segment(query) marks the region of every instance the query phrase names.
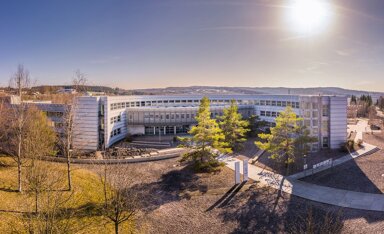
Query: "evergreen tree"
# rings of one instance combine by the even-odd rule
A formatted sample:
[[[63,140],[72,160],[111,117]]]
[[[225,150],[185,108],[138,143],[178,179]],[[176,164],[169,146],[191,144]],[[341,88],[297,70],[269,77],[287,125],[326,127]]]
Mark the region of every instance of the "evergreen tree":
[[[309,132],[302,123],[303,119],[298,117],[294,112],[291,107],[287,107],[276,119],[276,126],[271,129],[271,134],[259,134],[259,137],[263,140],[255,142],[255,143],[259,148],[268,152],[271,154],[270,158],[284,164],[288,174],[289,165],[296,162],[294,161],[299,157],[301,157],[308,152],[309,148],[308,144],[317,141],[317,139],[309,135]]]
[[[192,136],[191,138],[180,138],[182,144],[179,146],[193,149],[192,151],[185,154],[182,160],[192,160],[197,171],[211,171],[215,168],[220,165],[216,159],[219,152],[224,153],[232,152],[229,147],[228,149],[228,144],[224,141],[225,137],[216,120],[211,118],[210,105],[209,99],[205,96],[201,101],[201,103],[198,112],[195,118],[197,122],[197,125],[193,127],[189,132]]]
[[[228,108],[225,108],[223,112],[223,116],[219,117],[220,122],[219,124],[225,136],[225,141],[232,150],[241,148],[241,143],[246,141],[245,135],[249,131],[248,126],[249,128],[249,122],[242,119],[242,115],[238,111],[238,107],[236,101],[232,99],[231,104]]]
[[[248,136],[250,137],[254,137],[258,136],[258,134],[262,132],[261,129],[262,128],[266,126],[267,126],[267,122],[263,120],[261,120],[259,116],[255,115],[251,115],[248,119],[249,127]]]

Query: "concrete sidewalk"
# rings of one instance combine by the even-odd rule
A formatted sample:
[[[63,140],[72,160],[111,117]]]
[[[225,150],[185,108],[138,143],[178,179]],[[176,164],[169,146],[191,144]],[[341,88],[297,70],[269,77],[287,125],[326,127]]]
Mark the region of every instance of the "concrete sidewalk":
[[[384,211],[384,195],[378,194],[364,193],[332,188],[308,183],[283,176],[263,169],[253,165],[248,164],[249,178],[260,182],[262,185],[269,186],[287,193],[310,200],[323,203],[349,208],[377,211]],[[225,161],[228,167],[234,170],[234,165],[236,161],[240,161],[240,171],[242,171],[242,162],[235,158],[229,158]]]

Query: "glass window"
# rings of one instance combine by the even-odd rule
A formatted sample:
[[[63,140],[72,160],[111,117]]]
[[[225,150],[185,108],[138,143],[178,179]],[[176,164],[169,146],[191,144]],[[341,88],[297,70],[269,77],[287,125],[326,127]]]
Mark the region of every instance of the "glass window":
[[[328,148],[329,146],[329,138],[327,137],[323,137],[323,148]]]

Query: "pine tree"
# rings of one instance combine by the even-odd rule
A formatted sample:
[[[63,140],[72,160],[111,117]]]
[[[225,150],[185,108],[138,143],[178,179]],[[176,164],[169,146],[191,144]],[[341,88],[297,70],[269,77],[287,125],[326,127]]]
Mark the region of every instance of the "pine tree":
[[[268,152],[271,154],[270,158],[276,161],[285,165],[288,174],[289,165],[296,162],[295,161],[297,158],[303,156],[309,149],[308,144],[317,141],[317,139],[313,137],[309,136],[309,131],[304,127],[302,123],[303,119],[298,117],[294,112],[291,107],[287,107],[276,119],[276,126],[271,129],[271,134],[259,134],[259,137],[263,140],[255,142],[255,143],[259,148]]]
[[[247,132],[249,132],[249,122],[242,119],[242,115],[238,111],[238,107],[235,100],[231,100],[231,105],[227,108],[225,108],[223,112],[223,116],[219,117],[220,122],[219,124],[225,136],[225,141],[232,150],[240,148],[242,142],[246,141],[245,137]]]
[[[192,151],[185,154],[182,160],[192,160],[197,171],[212,171],[216,167],[220,165],[217,161],[216,158],[219,152],[224,153],[230,152],[230,149],[225,141],[225,136],[219,126],[215,119],[212,119],[209,105],[210,105],[208,97],[204,97],[201,102],[198,112],[195,118],[197,122],[197,125],[193,127],[189,132],[192,136],[191,138],[182,138],[180,139],[182,143],[179,147],[184,147],[192,149]]]

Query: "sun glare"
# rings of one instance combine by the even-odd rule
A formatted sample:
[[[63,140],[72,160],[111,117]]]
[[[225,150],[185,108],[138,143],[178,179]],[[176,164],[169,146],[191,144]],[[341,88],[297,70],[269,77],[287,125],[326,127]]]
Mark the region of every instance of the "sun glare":
[[[329,24],[331,16],[331,11],[330,4],[325,0],[292,0],[288,8],[288,20],[290,29],[300,34],[306,35],[310,35],[319,33],[325,30]]]

